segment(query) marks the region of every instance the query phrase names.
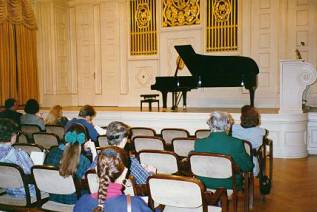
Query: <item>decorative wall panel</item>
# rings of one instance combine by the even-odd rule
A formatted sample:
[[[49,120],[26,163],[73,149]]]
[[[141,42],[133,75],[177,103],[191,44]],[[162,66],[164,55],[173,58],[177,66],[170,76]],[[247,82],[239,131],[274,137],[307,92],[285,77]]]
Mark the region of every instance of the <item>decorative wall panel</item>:
[[[165,27],[183,26],[188,25],[195,25],[200,24],[200,0],[163,0],[162,3],[162,26]]]
[[[130,0],[130,54],[134,56],[135,55],[153,55],[157,54],[157,43],[156,8],[156,0]]]
[[[207,22],[206,50],[207,52],[228,51],[234,51],[238,50],[238,0],[207,0]]]
[[[136,82],[136,87],[139,88],[147,88],[151,86],[151,82],[152,84],[155,77],[153,74],[153,66],[142,66],[140,67],[136,67],[136,72],[135,79],[137,83]]]
[[[68,69],[69,65],[69,41],[68,43],[69,35],[68,27],[69,19],[68,8],[64,5],[56,5],[54,8],[55,27],[56,51],[55,63],[56,67],[55,71],[56,83],[56,94],[66,94],[71,93],[71,74]]]

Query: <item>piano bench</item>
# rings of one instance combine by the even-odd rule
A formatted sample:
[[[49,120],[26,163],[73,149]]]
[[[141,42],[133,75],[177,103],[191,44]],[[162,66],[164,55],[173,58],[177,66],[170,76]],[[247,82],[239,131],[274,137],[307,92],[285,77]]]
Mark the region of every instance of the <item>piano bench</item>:
[[[144,98],[140,100],[140,110],[142,111],[143,102],[144,103],[148,103],[149,105],[149,111],[152,111],[152,103],[157,103],[158,109],[159,112],[159,100],[155,98],[160,96],[157,94],[144,94],[139,96],[142,98]]]

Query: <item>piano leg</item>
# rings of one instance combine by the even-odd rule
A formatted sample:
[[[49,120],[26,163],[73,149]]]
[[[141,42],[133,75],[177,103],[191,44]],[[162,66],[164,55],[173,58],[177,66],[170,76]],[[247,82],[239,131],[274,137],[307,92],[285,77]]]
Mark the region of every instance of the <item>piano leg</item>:
[[[183,101],[183,110],[186,110],[187,94],[187,91],[182,91]]]
[[[255,88],[251,88],[249,89],[250,97],[250,104],[253,108],[254,106],[254,100],[255,92]]]
[[[176,103],[177,105],[177,92],[172,92],[172,108],[170,109],[175,110],[176,110],[177,106]]]
[[[163,92],[162,90],[161,94],[162,92],[163,107],[163,109],[167,109],[167,93],[169,92]]]

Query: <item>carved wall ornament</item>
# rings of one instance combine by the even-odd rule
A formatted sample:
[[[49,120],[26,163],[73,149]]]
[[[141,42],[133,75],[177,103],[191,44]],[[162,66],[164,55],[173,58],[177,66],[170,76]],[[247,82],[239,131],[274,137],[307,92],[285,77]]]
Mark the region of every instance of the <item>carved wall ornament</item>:
[[[213,15],[215,16],[215,20],[219,22],[228,21],[229,18],[232,10],[231,2],[228,0],[216,0],[213,6]]]
[[[181,26],[186,25],[191,25],[200,24],[200,0],[163,0],[163,9],[162,13],[163,17],[162,26],[165,27]]]
[[[152,17],[151,16],[151,12],[147,3],[140,3],[142,4],[138,4],[137,9],[135,16],[135,19],[139,28],[144,28],[148,27]]]

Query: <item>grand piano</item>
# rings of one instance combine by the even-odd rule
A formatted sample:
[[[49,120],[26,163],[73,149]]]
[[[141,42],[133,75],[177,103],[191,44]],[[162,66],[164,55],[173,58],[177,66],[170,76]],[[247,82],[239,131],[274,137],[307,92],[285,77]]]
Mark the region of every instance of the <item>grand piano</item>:
[[[259,72],[258,66],[254,60],[248,57],[236,56],[212,56],[197,54],[194,50],[191,45],[183,45],[174,47],[182,59],[190,72],[191,72],[192,76],[173,76],[168,76],[156,77],[156,81],[155,84],[151,85],[151,89],[160,91],[162,93],[163,103],[163,108],[167,109],[167,95],[169,91],[173,93],[173,110],[177,106],[177,102],[174,98],[174,94],[178,92],[182,93],[184,109],[186,108],[187,92],[200,87],[244,87],[249,90],[250,96],[250,105],[254,106],[254,96],[257,83],[257,75]]]

